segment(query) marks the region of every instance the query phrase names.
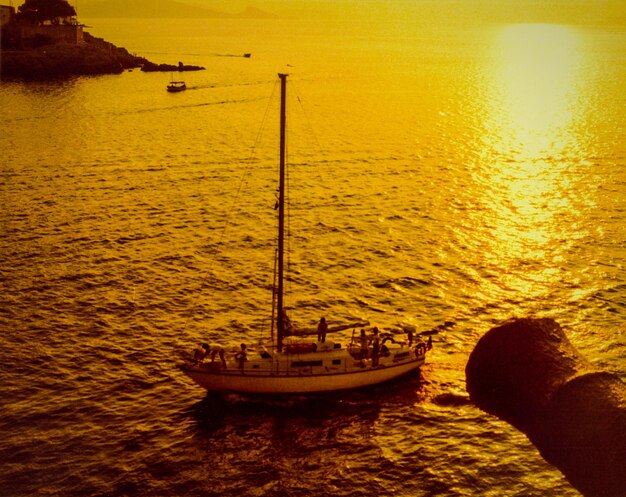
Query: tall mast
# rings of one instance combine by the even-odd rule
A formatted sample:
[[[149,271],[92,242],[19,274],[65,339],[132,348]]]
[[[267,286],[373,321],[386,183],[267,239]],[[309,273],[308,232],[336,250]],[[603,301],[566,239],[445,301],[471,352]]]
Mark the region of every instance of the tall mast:
[[[278,74],[281,81],[281,100],[280,123],[280,160],[278,214],[279,218],[278,235],[278,262],[277,319],[277,348],[281,352],[285,333],[284,289],[284,246],[285,224],[285,162],[286,140],[286,92],[287,74]]]

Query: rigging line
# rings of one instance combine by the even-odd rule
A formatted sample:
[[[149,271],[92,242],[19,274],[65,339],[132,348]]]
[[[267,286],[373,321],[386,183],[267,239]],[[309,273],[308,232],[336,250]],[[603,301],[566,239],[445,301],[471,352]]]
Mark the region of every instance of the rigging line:
[[[276,312],[277,302],[277,293],[276,291],[278,255],[278,248],[275,249],[274,260],[273,280],[272,289],[272,307],[270,332],[271,338],[271,342],[274,343],[275,335]]]
[[[285,237],[287,244],[287,248],[286,252],[287,256],[287,270],[286,272],[288,276],[291,272],[292,263],[291,256],[292,252],[291,247],[291,204],[289,196],[290,188],[290,168],[286,166],[285,171],[285,189],[286,219],[286,232]],[[285,278],[286,285],[285,292],[286,297],[285,302],[287,302],[291,293],[291,282],[289,277]],[[289,148],[288,141],[286,138],[285,151],[285,161],[288,166],[289,163]],[[288,126],[286,123],[286,135],[288,132]]]
[[[291,214],[292,210],[292,202],[289,193],[291,191],[290,184],[292,167],[286,167],[286,174],[287,193],[286,198],[287,220],[287,231],[286,235],[287,247],[287,271],[290,275],[293,263],[292,256],[293,252],[292,247],[292,220],[293,218]],[[313,137],[320,151],[321,147],[313,128],[305,108],[303,107],[301,98],[294,79],[290,79],[291,92],[290,102],[294,102],[295,98],[298,102],[305,119],[308,130]],[[286,282],[286,292],[289,296],[294,285],[293,279],[287,277]],[[286,162],[290,165],[290,141],[286,139]],[[289,123],[294,121],[290,119],[286,126],[286,133],[289,133]],[[318,177],[321,177],[318,171]],[[292,116],[295,114],[292,112]]]
[[[287,274],[291,274],[292,262],[292,231],[291,220],[292,202],[289,194],[290,190],[291,167],[286,167],[285,177],[286,189],[285,199],[286,211],[286,219],[287,223],[285,237],[287,246],[286,251],[287,260],[286,263]],[[290,85],[291,89],[290,93],[289,102],[293,102],[296,98],[306,122],[308,130],[313,137],[318,149],[322,151],[320,143],[315,133],[305,108],[304,107],[295,83],[295,79],[290,79]],[[288,277],[285,280],[285,306],[287,306],[293,285],[292,279]],[[285,149],[285,158],[286,164],[290,164],[289,154],[290,155],[289,147],[290,143],[286,138]],[[287,120],[285,131],[288,136],[289,131],[290,120]],[[318,177],[321,177],[318,171]]]
[[[211,260],[209,266],[205,271],[195,298],[191,306],[191,308],[183,326],[183,330],[187,330],[188,325],[194,314],[197,307],[200,296],[207,283],[212,272],[215,261],[215,257],[224,240],[227,231],[231,224],[231,218],[234,212],[244,185],[249,174],[252,168],[252,162],[258,146],[263,134],[263,130],[269,114],[270,108],[277,90],[278,83],[275,82],[258,132],[248,158],[243,162],[248,165],[243,170],[231,207],[227,212],[226,218],[217,242],[210,256]]]
[[[315,132],[314,128],[313,128],[311,120],[307,111],[303,104],[302,100],[295,84],[295,81],[292,81],[292,86],[294,89],[294,93],[300,106],[300,108],[304,116],[305,120],[308,130],[312,136],[320,154],[320,156],[323,152],[323,150]]]
[[[285,237],[287,244],[287,248],[286,252],[287,258],[286,267],[288,276],[291,272],[292,264],[291,253],[292,255],[291,242],[291,211],[290,188],[290,167],[288,167],[290,163],[289,158],[289,133],[290,119],[285,124],[285,161],[286,165],[285,170],[285,193],[286,217],[286,232]],[[286,277],[285,280],[285,307],[291,293],[292,286],[290,278]]]

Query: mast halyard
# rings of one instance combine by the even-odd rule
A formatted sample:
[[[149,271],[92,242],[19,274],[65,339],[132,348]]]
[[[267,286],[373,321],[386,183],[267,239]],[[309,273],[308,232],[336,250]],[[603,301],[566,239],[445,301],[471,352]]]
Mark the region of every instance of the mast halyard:
[[[330,341],[323,345],[303,336],[286,339],[292,332],[288,316],[285,311],[285,249],[287,206],[286,148],[286,98],[287,74],[278,74],[281,84],[279,188],[276,209],[278,213],[278,242],[276,247],[272,302],[272,339],[274,343],[270,352],[261,347],[246,357],[244,344],[238,354],[222,354],[219,361],[207,360],[208,345],[196,350],[181,367],[182,371],[194,381],[209,391],[245,394],[294,394],[301,395],[349,390],[380,384],[417,370],[425,361],[427,345],[419,340],[413,348],[412,342],[392,342],[386,345],[385,355],[372,345],[365,352],[359,343],[352,342],[346,346]],[[351,328],[367,326],[367,322],[336,327],[327,331],[339,331]],[[301,330],[304,336],[310,330]]]
[[[286,141],[286,92],[287,74],[278,74],[281,81],[281,100],[280,123],[280,161],[279,184],[278,214],[279,218],[278,235],[278,279],[277,302],[277,349],[282,352],[283,340],[285,333],[284,288],[284,247],[285,225],[285,163]]]

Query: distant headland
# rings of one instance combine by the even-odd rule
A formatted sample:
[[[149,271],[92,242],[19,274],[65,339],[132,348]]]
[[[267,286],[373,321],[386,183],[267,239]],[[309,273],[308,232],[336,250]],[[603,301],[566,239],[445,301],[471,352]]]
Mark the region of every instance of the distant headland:
[[[190,71],[203,70],[204,67],[184,64],[180,61],[176,64],[156,64],[143,57],[131,54],[124,48],[118,47],[100,38],[96,38],[83,30],[83,25],[77,22],[73,8],[67,16],[49,16],[45,19],[37,18],[30,10],[25,17],[24,11],[16,13],[14,8],[10,6],[0,5],[1,33],[1,52],[0,77],[11,77],[29,79],[54,78],[79,75],[117,74],[129,69],[138,68],[145,72],[162,71]]]

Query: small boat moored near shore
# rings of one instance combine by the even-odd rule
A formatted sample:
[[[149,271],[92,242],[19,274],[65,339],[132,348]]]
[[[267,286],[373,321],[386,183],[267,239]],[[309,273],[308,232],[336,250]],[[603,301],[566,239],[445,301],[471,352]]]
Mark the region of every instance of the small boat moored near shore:
[[[171,81],[167,86],[167,91],[170,92],[180,92],[186,90],[186,83],[183,81]]]

